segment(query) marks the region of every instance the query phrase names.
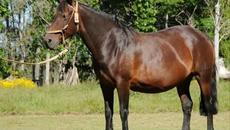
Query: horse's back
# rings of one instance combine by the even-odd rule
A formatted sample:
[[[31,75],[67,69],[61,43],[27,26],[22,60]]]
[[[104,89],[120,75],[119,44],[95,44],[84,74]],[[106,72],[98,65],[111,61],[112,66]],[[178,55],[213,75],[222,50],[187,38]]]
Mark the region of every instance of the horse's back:
[[[162,39],[168,44],[175,49],[179,56],[180,57],[182,57],[182,60],[189,64],[186,64],[191,67],[191,63],[190,63],[192,60],[192,66],[191,71],[200,71],[200,69],[206,69],[211,67],[209,66],[213,66],[214,62],[214,50],[213,46],[211,42],[205,34],[194,28],[190,26],[176,26],[158,32],[154,34],[151,34]]]

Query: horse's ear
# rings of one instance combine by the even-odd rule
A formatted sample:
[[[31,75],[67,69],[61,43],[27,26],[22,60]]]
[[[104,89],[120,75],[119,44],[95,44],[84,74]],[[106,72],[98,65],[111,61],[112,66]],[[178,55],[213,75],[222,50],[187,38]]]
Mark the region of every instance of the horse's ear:
[[[68,4],[73,5],[73,0],[66,0]]]

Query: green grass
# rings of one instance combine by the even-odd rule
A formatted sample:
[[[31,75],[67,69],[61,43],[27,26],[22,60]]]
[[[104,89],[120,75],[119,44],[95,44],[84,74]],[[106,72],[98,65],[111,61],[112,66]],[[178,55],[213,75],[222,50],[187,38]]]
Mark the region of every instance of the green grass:
[[[43,87],[35,89],[24,89],[20,88],[10,89],[6,89],[0,88],[0,125],[2,130],[78,130],[99,130],[104,129],[104,109],[101,91],[99,85],[95,82],[86,82],[76,86],[68,87],[60,85],[55,85]],[[156,94],[145,94],[132,92],[130,98],[130,107],[129,126],[131,130],[176,130],[181,129],[182,117],[180,101],[177,95],[176,88],[172,90],[164,93]],[[223,130],[230,129],[230,81],[222,81],[218,87],[219,108],[220,112],[217,116],[214,116],[214,125],[216,130]],[[198,111],[199,105],[199,97],[200,93],[199,88],[196,82],[192,82],[191,93],[194,103],[194,107],[191,122],[191,130],[202,130],[206,129],[206,118],[199,115]],[[115,91],[115,111],[116,113],[114,119],[114,130],[121,130],[121,125],[120,118],[118,114],[118,105],[117,94]]]
[[[56,85],[44,87],[39,88],[30,90],[31,89],[14,88],[16,89],[6,89],[0,88],[0,115],[9,114],[51,114],[86,113],[104,113],[104,106],[103,102],[102,95],[99,85],[95,82],[86,82],[76,86],[68,87],[60,85]],[[130,113],[144,113],[167,112],[181,112],[181,107],[179,99],[177,95],[176,88],[167,92],[158,94],[147,94],[132,92],[130,98]],[[219,109],[222,112],[230,111],[230,81],[221,81],[218,87],[218,91]],[[192,82],[191,93],[194,103],[193,111],[198,112],[199,104],[199,97],[200,93],[199,88],[196,82]],[[115,91],[115,112],[118,112],[118,105],[117,94]]]

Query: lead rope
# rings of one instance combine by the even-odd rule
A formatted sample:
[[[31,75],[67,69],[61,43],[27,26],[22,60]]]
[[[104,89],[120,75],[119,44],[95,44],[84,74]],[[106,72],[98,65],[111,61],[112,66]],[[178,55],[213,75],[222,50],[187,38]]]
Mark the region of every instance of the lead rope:
[[[51,58],[44,61],[39,62],[35,63],[29,62],[24,62],[12,60],[3,58],[0,58],[1,59],[9,62],[13,62],[18,64],[33,65],[37,65],[44,64],[48,62],[50,62],[54,60],[55,60],[61,56],[62,56],[68,52],[68,49],[65,49],[58,54]]]

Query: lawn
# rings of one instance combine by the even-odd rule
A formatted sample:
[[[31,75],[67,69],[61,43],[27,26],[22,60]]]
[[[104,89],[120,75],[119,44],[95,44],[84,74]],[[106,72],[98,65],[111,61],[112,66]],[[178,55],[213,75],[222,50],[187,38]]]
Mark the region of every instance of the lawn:
[[[55,85],[42,87],[34,89],[28,89],[18,88],[8,89],[0,88],[0,124],[1,130],[77,130],[99,130],[104,129],[104,109],[102,96],[100,88],[96,81],[86,82],[79,85],[70,87],[61,85]],[[156,94],[146,94],[131,92],[130,101],[130,111],[129,122],[131,130],[176,130],[181,129],[182,117],[180,102],[175,89],[164,93]],[[219,113],[214,119],[215,127],[218,130],[230,130],[230,81],[221,81],[218,87]],[[199,109],[199,98],[200,92],[197,83],[193,81],[191,88],[191,93],[194,103],[191,125],[192,130],[202,130],[206,129],[206,118],[199,116],[198,107]],[[114,124],[115,130],[119,130],[121,126],[120,123],[120,119],[118,113],[118,104],[117,95],[115,91],[115,117]]]
[[[102,96],[100,88],[98,84],[94,81],[95,82],[86,82],[81,84],[77,86],[68,87],[60,85],[56,85],[44,87],[33,89],[21,89],[23,88],[6,89],[0,88],[0,114],[54,114],[77,113],[83,113],[87,114],[92,113],[103,113],[104,109]],[[146,113],[169,112],[181,112],[181,107],[179,99],[175,88],[167,92],[158,94],[148,94],[138,93],[132,92],[130,98],[130,112],[139,113]],[[218,90],[219,110],[223,112],[230,111],[230,81],[221,81]],[[192,82],[191,90],[191,94],[194,102],[193,111],[198,112],[199,108],[199,97],[200,93],[199,88],[196,82]],[[115,91],[115,112],[118,112],[118,105],[117,94]]]

